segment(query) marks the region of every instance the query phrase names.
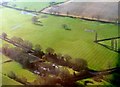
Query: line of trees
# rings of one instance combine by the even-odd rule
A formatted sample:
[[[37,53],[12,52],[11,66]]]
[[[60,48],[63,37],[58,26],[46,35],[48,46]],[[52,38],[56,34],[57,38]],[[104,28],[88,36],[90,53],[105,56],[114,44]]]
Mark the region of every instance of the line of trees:
[[[87,61],[83,60],[85,59],[78,58],[74,58],[74,59],[70,56],[67,54],[64,55],[60,54],[56,54],[54,49],[49,47],[44,51],[46,52],[43,52],[40,45],[39,44],[35,45],[34,50],[33,48],[33,44],[30,42],[22,39],[22,38],[15,37],[15,36],[10,39],[8,40],[13,42],[11,43],[13,44],[17,44],[26,52],[30,52],[32,50],[34,51],[30,54],[32,54],[42,59],[46,59],[44,60],[54,63],[58,65],[66,66],[73,69],[73,70],[78,71],[85,69],[87,69]],[[6,34],[5,36],[4,34],[5,38],[6,38],[8,39]]]
[[[26,85],[30,85],[30,83],[26,81],[28,80],[24,77],[20,77],[13,72],[12,71],[6,75],[8,76],[8,77],[22,84]]]
[[[76,71],[81,71],[79,70],[87,69],[87,62],[85,60],[81,59],[77,59],[73,60],[72,57],[66,54],[67,55],[57,54],[55,53],[54,49],[53,49],[49,47],[44,51],[46,52],[43,52],[41,46],[37,44],[37,45],[34,46],[34,49],[33,48],[33,44],[28,41],[23,40],[22,38],[14,37],[13,37],[10,39],[7,38],[7,34],[3,32],[2,37],[4,37],[5,42],[6,41],[8,40],[11,44],[16,45],[14,44],[19,44],[15,47],[11,47],[7,44],[4,44],[2,47],[2,53],[5,55],[18,62],[25,68],[27,68],[31,70],[32,72],[36,73],[41,76],[44,77],[51,75],[56,76],[55,78],[54,76],[54,78],[57,85],[57,81],[56,80],[61,81],[67,80],[67,78],[70,78],[76,74],[74,73],[75,74],[70,74],[69,69],[70,68],[71,68]],[[30,50],[34,50],[31,54],[36,56],[40,58],[41,59],[46,59],[44,60],[49,62],[38,62],[40,61],[33,63],[35,64],[31,64],[30,60],[35,58],[34,57],[30,55],[28,51],[26,52],[24,48],[26,48]],[[50,80],[47,80],[44,82],[49,81],[45,84],[52,84]],[[50,77],[51,79],[53,78],[51,77]],[[61,66],[63,67],[58,67]],[[20,47],[17,47],[18,46]]]
[[[22,64],[23,67],[29,67],[30,62],[29,59],[33,56],[30,56],[22,51],[23,50],[17,47],[13,47],[15,48],[8,46],[10,45],[6,44],[2,46],[2,53],[5,55],[18,62],[21,64]]]
[[[15,36],[10,39],[12,42],[13,43],[15,43],[24,47],[23,49],[27,51],[28,49],[28,51],[32,50],[33,46],[33,45],[30,41],[26,40],[21,39],[23,38],[15,37]],[[27,48],[27,49],[26,50],[26,48]]]
[[[49,62],[53,63],[57,65],[65,66],[71,68],[76,71],[78,71],[82,70],[87,69],[87,63],[84,59],[76,58],[74,59],[70,56],[66,54],[67,55],[63,55],[54,53],[54,49],[50,48],[48,48],[46,49],[46,53],[45,53],[42,51],[41,50],[40,45],[35,45],[40,48],[35,48],[35,51],[31,54],[37,56],[39,58]],[[6,45],[3,45],[2,49],[2,53],[6,55],[7,56],[8,56],[14,60],[20,63],[25,67],[29,67],[30,65],[30,61],[31,59],[35,59],[35,57],[30,55],[25,51],[21,48],[17,47],[10,47],[8,44],[4,44]]]
[[[30,61],[32,58],[33,60],[32,56],[29,55],[24,52],[21,48],[15,47],[11,47],[7,44],[6,44],[4,45],[3,45],[2,49],[2,53],[7,56],[19,63],[24,67],[22,68],[27,68],[34,73],[39,75],[43,80],[45,82],[41,82],[40,79],[35,80],[33,83],[29,83],[31,84],[35,84],[37,81],[37,84],[42,85],[40,84],[46,85],[50,85],[48,84],[55,85],[61,83],[65,83],[62,81],[68,80],[68,78],[70,78],[74,77],[75,74],[70,74],[69,68],[62,66],[61,68],[60,66],[55,64],[51,62],[39,62],[34,64],[34,66],[31,66]],[[17,76],[12,73],[10,73],[9,77],[19,81],[23,81],[25,79],[21,78],[17,78]],[[47,55],[49,54],[48,52]]]

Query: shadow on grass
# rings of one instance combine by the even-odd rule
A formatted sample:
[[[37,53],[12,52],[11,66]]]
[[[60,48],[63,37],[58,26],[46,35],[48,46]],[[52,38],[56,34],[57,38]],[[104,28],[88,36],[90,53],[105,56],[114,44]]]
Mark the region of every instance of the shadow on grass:
[[[100,43],[96,43],[112,51],[119,53],[119,51],[115,50],[113,50],[111,46]]]
[[[120,68],[119,70],[120,64],[120,49],[119,51],[113,50],[110,46],[99,43],[97,44],[99,44],[110,50],[118,53],[118,56],[116,58],[117,62],[116,63],[116,67],[118,68],[115,73],[112,74],[112,78],[109,80],[111,84],[115,87],[120,87]]]
[[[34,25],[43,26],[42,22],[40,21],[35,22],[33,23]]]
[[[111,82],[115,87],[120,87],[120,72],[118,73],[113,74],[113,80],[112,78]],[[116,64],[116,67],[120,67],[120,53],[118,53],[118,60]]]
[[[116,87],[120,87],[120,72],[118,73],[113,74],[113,77],[112,82],[115,86]],[[118,55],[116,59],[117,59],[116,67],[120,67],[120,38],[118,41]],[[120,17],[119,19],[120,15],[120,2],[118,2],[118,36],[120,36]]]
[[[117,72],[113,73],[112,78],[111,80],[110,78],[110,83],[112,83],[114,87],[120,87],[120,70],[119,69],[115,71]],[[118,53],[117,57],[116,58],[117,62],[116,63],[116,67],[120,67],[120,47],[118,51],[112,49],[111,46],[105,45],[106,44],[97,43],[100,45],[110,50]],[[120,40],[118,43],[120,44]]]
[[[72,30],[70,29],[64,29],[70,31]]]
[[[43,24],[37,23],[34,25],[43,26]]]

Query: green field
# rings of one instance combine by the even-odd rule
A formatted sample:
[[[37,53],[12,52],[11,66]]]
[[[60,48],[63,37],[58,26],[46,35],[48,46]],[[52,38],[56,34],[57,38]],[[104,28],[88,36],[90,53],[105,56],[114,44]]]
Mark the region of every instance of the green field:
[[[24,7],[27,7],[27,10],[34,10],[32,11],[37,10],[41,10],[46,7],[49,6],[49,3],[43,2],[13,2],[15,3],[12,2],[8,5],[13,6],[11,5],[16,4],[16,8],[20,8],[24,9]]]
[[[2,85],[22,85],[22,84],[11,79],[6,76],[3,75],[2,78]]]
[[[20,8],[24,9],[24,7],[27,7],[27,10],[34,10],[32,11],[36,10],[39,11],[43,9],[44,8],[48,7],[49,6],[51,1],[55,1],[53,0],[44,1],[36,0],[29,0],[31,1],[27,0],[29,1],[20,0],[14,1],[15,0],[10,0],[9,4],[7,5],[12,6],[16,5],[16,8]],[[67,0],[55,0],[57,4],[58,3],[63,2]]]
[[[0,72],[0,75],[2,73],[3,74],[2,77],[2,81],[3,83],[1,84],[6,85],[18,85],[22,83],[17,82],[13,80],[12,80],[6,76],[4,75],[7,75],[11,72],[13,72],[18,76],[21,78],[24,77],[26,78],[28,82],[33,82],[36,78],[37,76],[29,71],[25,69],[23,69],[21,65],[18,63],[14,61],[3,63],[4,62],[9,60],[11,59],[3,55],[2,56],[2,62],[0,62],[0,66],[2,63],[2,72]]]
[[[85,29],[87,29],[94,30],[98,32],[98,38],[101,39],[106,38],[113,37],[118,35],[118,26],[114,24],[103,23],[90,21],[86,21],[84,20],[66,17],[60,17],[51,15],[41,14],[39,16],[41,23],[42,21],[43,26],[31,24],[33,23],[31,21],[32,15],[25,15],[20,13],[22,12],[7,8],[3,7],[5,8],[0,8],[0,19],[2,16],[2,20],[0,20],[0,24],[2,27],[2,32],[6,32],[7,33],[9,38],[15,36],[23,38],[23,39],[31,41],[35,46],[35,44],[39,44],[42,46],[43,50],[44,51],[47,47],[51,47],[54,48],[56,53],[68,54],[74,58],[81,58],[85,59],[88,63],[88,67],[95,70],[99,70],[106,69],[114,67],[116,67],[116,65],[119,59],[118,53],[117,53],[106,48],[100,45],[93,42],[95,37],[95,33],[93,32],[86,32]],[[7,63],[3,64],[3,73],[8,73],[12,70],[16,73],[21,76],[23,75],[27,75],[27,79],[30,81],[34,81],[32,80],[37,76],[33,75],[32,74],[32,73],[26,70],[21,68],[21,65],[15,62],[9,62],[11,63]],[[71,31],[66,30],[61,26],[66,23],[71,30]],[[44,15],[48,16],[45,18],[41,17]],[[110,42],[106,42],[103,44],[110,44]],[[7,59],[3,57],[3,61]]]
[[[29,15],[24,15],[19,13],[21,12],[6,8],[2,8],[4,9],[1,9],[3,14],[2,21],[3,25],[2,30],[7,33],[9,37],[16,36],[23,38],[23,39],[31,41],[34,45],[36,44],[40,44],[43,48],[44,51],[47,47],[51,47],[54,48],[57,53],[68,54],[72,56],[74,58],[83,58],[87,60],[90,68],[97,69],[97,70],[104,69],[108,68],[108,64],[112,62],[111,66],[114,67],[116,63],[118,53],[111,51],[102,46],[97,44],[92,41],[94,41],[95,33],[93,32],[86,32],[85,29],[90,29],[95,30],[99,33],[98,34],[99,39],[106,38],[110,37],[117,36],[118,32],[117,30],[117,26],[113,24],[109,24],[94,22],[87,21],[65,17],[59,17],[47,15],[47,18],[41,18],[41,15],[45,15],[44,14],[40,14],[40,20],[42,22],[43,26],[35,25],[31,23],[31,16]],[[62,24],[67,24],[73,30],[69,31],[65,30],[62,28]],[[109,58],[108,56],[109,54]]]

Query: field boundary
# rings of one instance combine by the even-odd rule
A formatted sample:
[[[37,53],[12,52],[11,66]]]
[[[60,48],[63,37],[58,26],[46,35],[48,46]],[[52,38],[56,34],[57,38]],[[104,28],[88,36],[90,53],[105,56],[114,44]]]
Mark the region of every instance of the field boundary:
[[[10,6],[5,5],[1,5],[1,6],[13,9],[21,11],[23,11],[23,10],[27,12],[35,12],[37,11],[30,10],[26,10],[21,8],[17,8]]]
[[[99,19],[99,20],[96,18],[85,17],[72,15],[62,14],[55,13],[51,14],[50,12],[43,11],[46,9],[51,7],[52,6],[48,6],[42,9],[37,12],[33,10],[26,10],[21,8],[11,7],[13,6],[4,5],[0,4],[1,6],[13,9],[20,11],[32,12],[30,13],[34,12],[37,13],[35,14],[40,13],[52,15],[62,17],[67,17],[80,19],[90,21],[94,21],[104,23],[109,23],[116,24],[120,25],[120,24],[119,20],[118,23],[114,21],[105,20],[103,19]],[[58,3],[58,5],[60,4],[62,3]],[[67,1],[66,0],[66,2],[67,2]]]
[[[120,36],[116,37],[108,38],[97,40],[93,41],[111,50],[116,52],[120,52],[120,48],[118,47],[119,41],[116,40],[119,39],[120,39]],[[111,46],[108,46],[104,44],[98,42],[103,42],[104,41],[111,41]]]
[[[120,72],[120,67],[111,68],[111,69],[105,69],[100,71],[96,71],[91,69],[81,70],[81,71],[79,71],[79,73],[75,74],[73,77],[70,77],[65,80],[63,82],[60,82],[61,85],[65,86],[67,82],[67,85],[71,85],[71,83],[73,83],[79,80],[82,80],[83,79],[91,78],[96,76],[103,76],[103,75],[108,75],[113,73],[119,73]],[[21,82],[22,84],[25,84],[25,85],[31,85],[31,83],[28,82]],[[3,40],[8,41],[4,39]],[[14,79],[13,80],[18,81]],[[19,80],[18,82],[20,82]],[[74,84],[72,84],[73,86]],[[68,82],[71,82],[71,83]],[[67,80],[67,79],[69,79]],[[1,38],[2,39],[2,38]],[[11,44],[12,44],[12,43]],[[12,79],[12,78],[11,79]]]
[[[66,12],[67,13],[62,13],[58,11],[60,10],[52,11],[51,12],[47,10],[51,10],[50,9],[55,7],[51,6],[48,6],[50,7],[45,8],[41,11],[42,13],[54,15],[59,16],[65,17],[78,18],[85,20],[91,21],[95,21],[105,23],[111,23],[116,24],[120,24],[119,20],[115,20],[111,21],[113,20],[109,20],[102,18],[104,19],[100,18],[102,19],[99,18],[99,19],[96,17],[91,17],[78,15],[72,15]],[[64,4],[69,3],[69,0],[65,1],[67,2],[61,3]],[[61,4],[57,4],[56,7],[62,4],[60,3]],[[118,18],[118,17],[117,16],[117,18]]]
[[[98,40],[94,41],[97,42],[106,41],[107,40],[118,39],[120,38],[120,35],[119,37],[115,37],[109,38]]]
[[[85,17],[79,16],[70,15],[62,14],[52,14],[48,12],[43,11],[39,12],[42,13],[56,16],[63,17],[75,18],[89,21],[94,21],[104,23],[109,23],[116,24],[120,24],[120,22],[116,23],[116,22],[102,19],[99,19],[99,20],[96,18]]]
[[[43,9],[37,11],[39,12],[37,12],[33,10],[28,10],[21,8],[14,7],[2,4],[0,4],[0,5],[5,7],[10,8],[21,11],[32,12],[40,13],[42,11],[47,8],[51,7],[51,5],[47,5],[49,6],[43,8]],[[56,3],[55,5],[64,3],[62,2],[58,2],[60,3]],[[68,0],[64,1],[66,2],[70,1]]]

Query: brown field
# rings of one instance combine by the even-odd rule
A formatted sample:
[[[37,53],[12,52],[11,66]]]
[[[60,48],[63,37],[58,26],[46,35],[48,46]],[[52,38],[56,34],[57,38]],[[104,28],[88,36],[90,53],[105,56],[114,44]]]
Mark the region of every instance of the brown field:
[[[72,16],[76,17],[92,19],[97,20],[107,21],[111,21],[113,22],[117,21],[118,17],[118,2],[76,2],[68,1],[68,2],[54,6],[48,8],[42,11],[42,12],[46,13],[57,14],[59,13],[59,15]]]

